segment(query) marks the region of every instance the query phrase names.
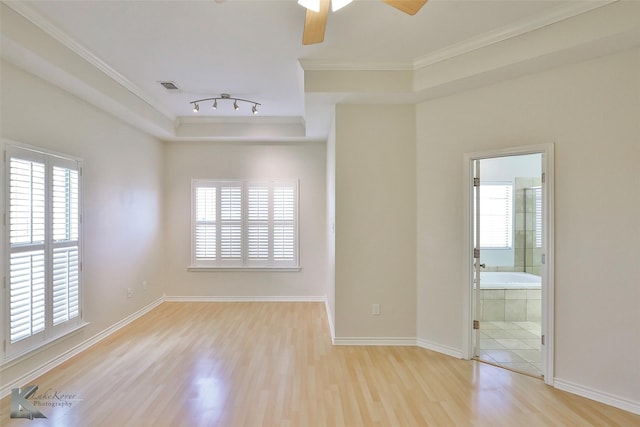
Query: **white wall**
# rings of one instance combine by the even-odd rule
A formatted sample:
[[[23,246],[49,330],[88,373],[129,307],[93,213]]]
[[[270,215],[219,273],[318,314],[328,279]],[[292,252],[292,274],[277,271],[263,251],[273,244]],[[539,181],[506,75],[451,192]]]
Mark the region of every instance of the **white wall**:
[[[111,326],[162,296],[162,159],[163,151],[162,143],[97,110],[88,104],[49,84],[3,61],[1,65],[1,137],[78,157],[84,159],[84,198],[83,202],[84,258],[83,268],[85,320],[91,323],[78,333],[58,341],[52,347],[4,367],[1,373],[3,386]],[[125,290],[130,287],[134,290],[133,298],[127,298]],[[145,291],[141,285],[146,280],[150,286]],[[5,174],[3,161],[1,174]]]
[[[335,172],[336,211],[335,262],[335,326],[336,338],[347,339],[353,338],[392,339],[411,338],[415,343],[416,329],[416,268],[415,111],[413,105],[337,105],[336,111]],[[380,304],[381,314],[373,317],[371,305],[375,303]]]
[[[640,241],[640,178],[638,165],[640,147],[640,51],[636,49],[574,65],[566,66],[420,104],[417,108],[418,312],[418,337],[453,348],[462,348],[462,258],[463,248],[462,169],[463,153],[529,144],[555,143],[555,287],[555,379],[566,384],[575,384],[584,389],[603,392],[631,402],[640,403],[640,296],[640,256],[637,248]]]
[[[326,293],[327,248],[326,243],[326,148],[324,143],[254,143],[232,142],[167,142],[165,148],[165,176],[166,284],[165,291],[168,296],[191,297],[223,297],[324,298]],[[227,179],[241,178],[252,179],[268,179],[289,178],[300,179],[299,195],[300,264],[303,270],[297,272],[187,272],[190,261],[191,179]]]

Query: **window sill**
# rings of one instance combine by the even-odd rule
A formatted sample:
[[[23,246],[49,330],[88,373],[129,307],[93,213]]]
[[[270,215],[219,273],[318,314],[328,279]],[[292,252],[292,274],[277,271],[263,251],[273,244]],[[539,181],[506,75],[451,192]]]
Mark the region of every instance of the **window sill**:
[[[91,323],[86,322],[81,322],[81,323],[63,332],[63,333],[48,340],[35,345],[17,353],[7,356],[2,360],[1,369],[6,369],[11,366],[22,361],[24,358],[30,357],[48,349],[62,339],[67,337],[81,330]]]
[[[191,265],[193,266],[188,266],[187,271],[192,272],[298,272],[302,270],[302,267],[225,267],[203,266],[195,266]]]

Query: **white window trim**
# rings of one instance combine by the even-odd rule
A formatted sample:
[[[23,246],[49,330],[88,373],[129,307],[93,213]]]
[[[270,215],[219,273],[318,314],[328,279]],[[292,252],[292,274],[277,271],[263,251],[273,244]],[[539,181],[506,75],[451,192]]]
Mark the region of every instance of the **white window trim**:
[[[191,242],[190,249],[191,253],[190,264],[186,271],[197,272],[215,271],[220,272],[226,271],[267,272],[293,272],[300,271],[299,243],[300,239],[299,228],[299,181],[295,179],[248,180],[238,179],[233,180],[227,179],[193,179],[191,183]],[[271,257],[267,260],[262,261],[256,260],[248,260],[248,189],[253,186],[260,185],[268,185],[270,189],[269,206],[271,216],[273,212],[273,194],[271,190],[279,184],[283,184],[294,187],[294,215],[293,224],[295,237],[294,242],[294,260],[278,261]],[[213,186],[217,188],[226,184],[233,186],[239,186],[241,190],[241,255],[240,259],[223,261],[219,259],[209,261],[196,259],[196,188],[204,186]],[[273,255],[273,246],[272,231],[274,222],[270,215],[269,224],[270,229],[269,234],[270,255]],[[217,244],[218,248],[217,256],[220,252],[220,244],[218,240]],[[217,191],[216,199],[220,201],[220,196]],[[221,207],[217,207],[218,212]]]
[[[3,342],[2,365],[6,366],[28,354],[32,354],[50,346],[56,341],[74,333],[88,325],[84,318],[84,299],[82,262],[83,258],[83,242],[82,219],[83,206],[82,189],[82,159],[53,151],[2,139],[4,157],[5,171],[0,182],[4,196],[4,207],[5,225],[3,234],[4,256],[2,261],[4,268],[5,286],[2,294],[3,320]],[[51,171],[53,166],[71,166],[78,171],[78,204],[79,216],[77,245],[79,261],[78,274],[78,316],[57,325],[53,325],[51,315],[47,314],[45,327],[44,331],[13,343],[10,342],[10,330],[11,326],[9,317],[11,312],[10,301],[10,259],[12,251],[10,241],[9,217],[10,197],[10,157],[15,157],[27,160],[38,160],[45,159],[47,167],[47,174]],[[52,307],[52,296],[46,295],[46,310],[50,311]],[[45,243],[51,250],[60,245],[56,243]],[[47,281],[45,286],[52,286],[51,282]],[[51,197],[49,193],[49,188],[46,197]],[[46,290],[46,294],[50,294],[50,290]]]
[[[264,272],[297,272],[302,270],[302,267],[246,267],[224,267],[206,266],[190,265],[187,267],[187,271],[192,272],[251,272],[255,273]]]

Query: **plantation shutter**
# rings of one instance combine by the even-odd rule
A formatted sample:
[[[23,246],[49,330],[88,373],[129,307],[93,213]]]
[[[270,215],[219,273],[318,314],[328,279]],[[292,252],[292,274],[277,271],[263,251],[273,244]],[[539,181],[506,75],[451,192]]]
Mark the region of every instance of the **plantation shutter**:
[[[192,267],[232,267],[298,268],[297,181],[238,181],[194,180],[192,184],[193,209],[192,248]]]
[[[56,325],[78,316],[79,312],[79,203],[78,185],[79,181],[78,171],[60,166],[53,166],[53,173],[52,189],[53,225],[52,229],[53,237],[53,324]]]
[[[8,165],[7,171],[8,205],[8,315],[9,335],[7,355],[13,355],[41,345],[63,335],[80,323],[81,308],[80,249],[80,185],[79,162],[55,155],[17,147],[7,147]]]
[[[255,184],[248,184],[247,189],[247,257],[249,262],[254,261],[265,261],[269,260],[270,246],[269,231],[270,227],[269,214],[270,209],[269,202],[270,189],[268,184],[260,183]]]
[[[225,183],[220,188],[220,219],[219,223],[220,235],[220,259],[223,261],[237,261],[241,262],[242,258],[242,188],[240,183]]]
[[[45,327],[45,169],[44,156],[29,153],[31,158],[24,159],[11,157],[9,167],[9,239],[10,247],[9,270],[10,342],[14,343],[33,336],[44,331]]]
[[[216,255],[217,239],[216,225],[217,211],[217,187],[201,187],[195,189],[196,230],[195,231],[195,256],[197,260],[214,260],[218,257]]]
[[[512,247],[513,220],[512,209],[512,184],[481,184],[481,188],[480,195],[481,199],[480,206],[481,226],[480,231],[480,240],[482,248],[509,249]]]
[[[294,261],[296,249],[296,225],[295,221],[296,215],[296,189],[293,185],[284,183],[276,183],[274,187],[274,227],[273,229],[274,261]]]
[[[542,216],[542,187],[534,187],[534,207],[535,245],[536,248],[542,248]]]

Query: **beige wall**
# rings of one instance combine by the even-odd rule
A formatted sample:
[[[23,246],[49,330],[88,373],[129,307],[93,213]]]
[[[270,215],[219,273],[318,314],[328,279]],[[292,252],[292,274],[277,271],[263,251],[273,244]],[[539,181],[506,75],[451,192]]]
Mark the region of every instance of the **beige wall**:
[[[231,142],[212,143],[208,142],[166,142],[165,152],[166,266],[165,291],[168,296],[199,297],[258,297],[310,299],[324,298],[326,293],[326,174],[325,143],[253,143]],[[288,178],[299,179],[300,184],[299,213],[300,246],[300,264],[303,270],[295,272],[188,272],[187,268],[190,262],[191,180],[196,178],[227,179],[243,178],[250,179],[269,179]]]
[[[82,158],[84,162],[84,198],[83,202],[84,258],[83,267],[85,320],[91,323],[78,333],[58,341],[54,346],[3,368],[1,375],[3,385],[8,383],[108,328],[162,296],[162,227],[162,143],[97,110],[88,104],[6,62],[1,63],[1,129],[3,138]],[[126,297],[126,288],[132,288],[134,292],[131,298]],[[149,286],[144,291],[142,281],[147,281]],[[1,172],[4,177],[4,161]]]
[[[396,106],[338,105],[336,109],[335,172],[336,202],[335,283],[335,326],[336,338],[416,338],[416,265],[415,120],[414,106]],[[373,317],[371,306],[374,302],[381,305],[381,314]]]
[[[640,50],[626,52],[543,72],[420,104],[417,109],[418,274],[418,338],[453,348],[462,349],[462,271],[463,235],[462,182],[464,153],[530,144],[555,143],[555,288],[555,379],[637,402],[640,398],[640,288],[640,257],[637,250],[640,239],[640,179],[638,163],[640,150]]]

